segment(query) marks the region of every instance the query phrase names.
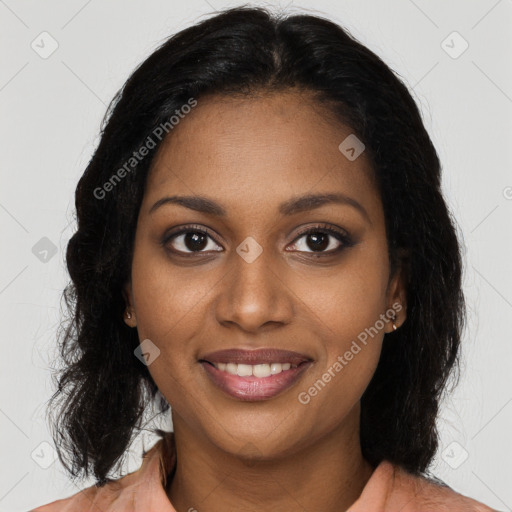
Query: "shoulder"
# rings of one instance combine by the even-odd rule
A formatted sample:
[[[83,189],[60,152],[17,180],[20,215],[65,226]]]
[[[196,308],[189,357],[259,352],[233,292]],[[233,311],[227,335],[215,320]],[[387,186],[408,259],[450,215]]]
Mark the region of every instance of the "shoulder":
[[[103,510],[108,511],[110,506],[118,499],[121,494],[121,489],[125,487],[124,482],[128,475],[120,479],[109,482],[100,488],[94,485],[79,491],[75,494],[66,498],[60,499],[38,507],[28,512],[85,512],[91,510]]]
[[[166,477],[175,461],[175,454],[172,449],[172,436],[156,443],[148,452],[144,452],[142,465],[139,469],[118,479],[109,481],[101,487],[94,485],[80,491],[69,497],[55,501],[31,510],[29,512],[112,512],[116,511],[147,512],[154,510],[161,512],[175,512],[166,495],[165,490]]]
[[[460,512],[498,512],[484,504],[461,494],[437,479],[414,475],[409,473],[399,466],[383,460],[375,470],[356,503],[350,508],[348,512],[367,512],[371,511],[388,512],[399,510],[403,512]]]

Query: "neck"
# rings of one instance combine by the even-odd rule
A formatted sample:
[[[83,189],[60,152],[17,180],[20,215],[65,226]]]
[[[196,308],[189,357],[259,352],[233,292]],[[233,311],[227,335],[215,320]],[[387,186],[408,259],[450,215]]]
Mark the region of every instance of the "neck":
[[[203,512],[218,512],[228,510],[252,510],[256,508],[273,511],[304,509],[320,512],[337,512],[348,509],[359,497],[373,471],[372,466],[362,457],[359,436],[359,404],[349,415],[343,424],[314,441],[289,451],[287,455],[274,458],[268,457],[263,460],[256,460],[238,456],[221,449],[207,438],[192,432],[179,416],[173,413],[173,422],[175,435],[177,459],[174,476],[167,489],[168,497],[176,510],[199,510]]]

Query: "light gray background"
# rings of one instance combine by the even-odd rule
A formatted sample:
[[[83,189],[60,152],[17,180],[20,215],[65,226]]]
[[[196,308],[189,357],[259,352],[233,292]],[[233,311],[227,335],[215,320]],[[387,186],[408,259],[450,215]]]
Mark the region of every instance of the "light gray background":
[[[0,431],[0,511],[24,511],[79,491],[68,481],[58,460],[45,469],[39,465],[52,463],[52,442],[45,420],[45,404],[53,392],[49,366],[55,355],[55,336],[60,316],[60,295],[67,281],[64,260],[65,246],[73,231],[74,188],[97,142],[99,126],[107,103],[132,71],[167,36],[198,21],[214,10],[240,3],[215,0],[122,2],[93,0],[45,1],[0,0],[0,35],[2,64],[0,70],[0,122],[1,158],[0,221],[2,229],[2,264],[0,268],[0,296],[2,325]],[[468,328],[464,336],[463,377],[457,390],[445,401],[439,423],[442,434],[441,447],[433,465],[434,472],[456,490],[501,510],[512,510],[512,447],[510,439],[512,421],[511,340],[509,322],[512,315],[511,235],[512,197],[511,149],[512,117],[512,0],[452,1],[401,0],[387,1],[307,1],[258,4],[323,15],[343,25],[402,76],[421,105],[426,124],[444,165],[443,185],[447,201],[460,226],[466,247],[464,285],[468,303]],[[44,262],[32,250],[44,236],[56,246],[56,254]],[[31,48],[32,42],[48,50],[52,40],[39,34],[46,31],[58,42],[58,49],[45,60]],[[126,469],[133,472],[140,464],[138,444]],[[146,436],[146,447],[154,442],[154,437]],[[458,56],[466,40],[468,49]]]

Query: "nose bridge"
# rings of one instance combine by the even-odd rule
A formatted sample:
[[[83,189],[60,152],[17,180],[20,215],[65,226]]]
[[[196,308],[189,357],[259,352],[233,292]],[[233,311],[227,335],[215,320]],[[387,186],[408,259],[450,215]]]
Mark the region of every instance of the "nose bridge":
[[[224,322],[228,321],[237,323],[246,330],[253,330],[268,322],[278,322],[287,323],[292,310],[289,294],[282,278],[278,278],[276,269],[272,262],[273,255],[270,250],[263,247],[252,237],[248,237],[232,252],[232,259],[229,263],[232,270],[227,278],[227,285],[223,292],[223,296],[217,312],[219,321]]]
[[[271,281],[270,276],[275,277],[275,272],[270,268],[272,256],[269,249],[265,249],[256,242],[252,237],[249,237],[236,248],[236,256],[232,255],[235,261],[233,268],[235,273],[234,282],[235,287],[238,291],[251,292],[262,294],[267,294],[271,292]]]

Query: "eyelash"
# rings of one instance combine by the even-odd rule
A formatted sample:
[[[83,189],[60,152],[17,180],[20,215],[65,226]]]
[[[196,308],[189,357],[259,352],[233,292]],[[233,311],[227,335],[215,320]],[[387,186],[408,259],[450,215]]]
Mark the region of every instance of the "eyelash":
[[[310,234],[322,234],[331,235],[342,244],[336,249],[325,252],[305,251],[298,252],[309,254],[315,257],[332,256],[339,253],[345,248],[355,245],[349,235],[337,229],[330,227],[332,225],[323,223],[318,225],[307,228],[298,233],[292,244],[294,244],[303,237]],[[166,247],[171,240],[181,235],[191,233],[198,233],[206,235],[213,239],[217,243],[208,229],[194,225],[188,225],[177,231],[164,236],[161,242],[162,247]],[[172,252],[181,256],[186,255],[196,256],[204,251],[196,251],[188,252],[171,250]],[[222,251],[213,251],[217,253]]]

